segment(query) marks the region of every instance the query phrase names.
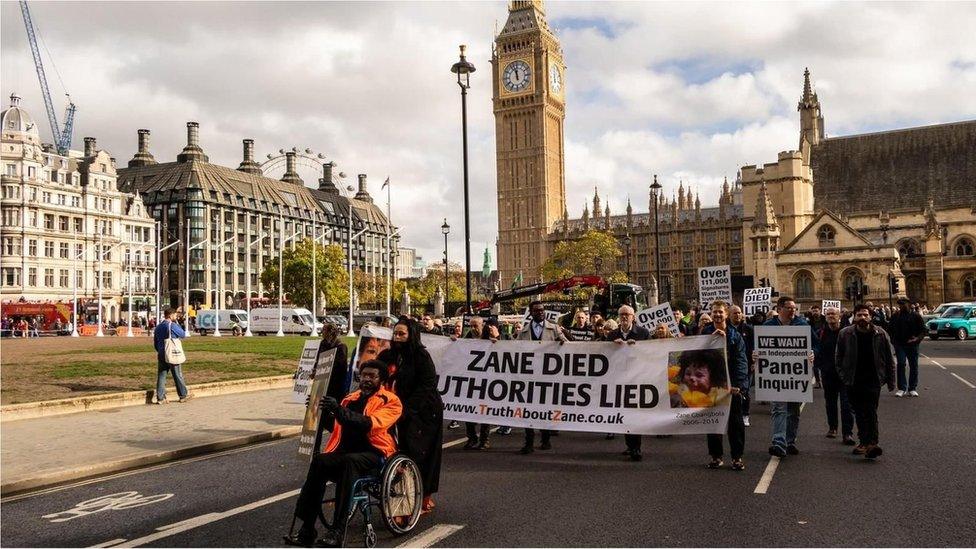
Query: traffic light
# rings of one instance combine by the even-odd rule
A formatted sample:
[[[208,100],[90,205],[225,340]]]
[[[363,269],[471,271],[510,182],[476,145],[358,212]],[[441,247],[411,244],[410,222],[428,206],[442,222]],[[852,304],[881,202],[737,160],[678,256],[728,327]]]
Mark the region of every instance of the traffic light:
[[[900,281],[896,278],[892,277],[890,280],[890,287],[892,295],[896,295],[900,293]]]

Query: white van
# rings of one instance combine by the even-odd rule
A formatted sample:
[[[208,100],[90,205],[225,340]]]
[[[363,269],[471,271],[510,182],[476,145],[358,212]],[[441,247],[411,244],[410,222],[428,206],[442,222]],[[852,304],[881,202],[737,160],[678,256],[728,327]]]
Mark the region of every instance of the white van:
[[[300,308],[281,308],[281,319],[280,326],[283,332],[289,334],[310,334],[314,323],[312,314],[308,309]],[[252,309],[250,315],[251,329],[252,333],[259,335],[276,334],[279,329],[279,309],[275,306],[265,308]],[[321,327],[321,323],[316,323],[317,327]]]
[[[246,310],[224,309],[219,310],[219,327],[221,331],[225,331],[229,333],[240,334],[247,330],[249,318]],[[198,311],[196,318],[196,324],[197,330],[201,335],[205,335],[213,333],[215,328],[215,323],[218,311],[211,309]]]

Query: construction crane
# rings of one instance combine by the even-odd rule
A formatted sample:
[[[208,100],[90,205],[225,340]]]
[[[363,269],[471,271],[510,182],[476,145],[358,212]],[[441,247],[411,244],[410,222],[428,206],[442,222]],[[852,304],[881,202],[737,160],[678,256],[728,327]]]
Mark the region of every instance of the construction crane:
[[[51,97],[43,64],[37,42],[37,38],[28,5],[26,0],[21,0],[20,5],[37,74],[54,140],[55,147],[60,155],[67,156],[71,146],[73,125],[76,107],[66,92],[68,103],[65,114],[65,123],[63,129],[59,126]]]

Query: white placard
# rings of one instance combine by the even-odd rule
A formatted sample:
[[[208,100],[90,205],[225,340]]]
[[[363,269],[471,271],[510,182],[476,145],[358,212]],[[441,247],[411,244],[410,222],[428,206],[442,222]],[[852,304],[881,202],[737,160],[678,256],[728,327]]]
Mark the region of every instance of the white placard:
[[[729,304],[732,304],[731,277],[730,265],[721,266],[701,267],[698,270],[699,302],[702,311],[708,311],[712,302],[718,300],[722,300]]]
[[[822,304],[821,311],[825,311],[829,307],[836,307],[840,312],[841,308],[841,301],[837,300],[822,300]]]
[[[649,330],[653,334],[658,324],[662,322],[666,323],[673,337],[678,337],[680,333],[679,326],[669,302],[665,302],[656,306],[645,309],[637,313],[636,318],[637,324]]]
[[[812,332],[810,326],[754,326],[754,340],[757,356],[755,365],[756,381],[756,400],[771,402],[813,402],[813,365],[808,356],[812,348]]]
[[[545,320],[552,323],[557,323],[558,320],[562,313],[556,311],[545,309]],[[524,325],[531,321],[530,309],[527,307],[523,316],[522,323]]]
[[[304,404],[309,394],[312,382],[316,359],[320,342],[319,340],[307,340],[304,345],[297,369],[293,377],[294,382],[292,395],[294,402]]]
[[[771,310],[771,306],[772,288],[768,287],[762,287],[760,288],[753,288],[745,289],[743,299],[743,312],[746,317],[750,317],[759,312],[766,314]]]

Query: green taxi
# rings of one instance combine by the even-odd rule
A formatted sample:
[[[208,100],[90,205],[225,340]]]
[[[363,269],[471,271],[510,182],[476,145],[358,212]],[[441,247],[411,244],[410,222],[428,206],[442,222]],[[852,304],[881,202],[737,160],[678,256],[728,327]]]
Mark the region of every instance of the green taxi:
[[[929,321],[926,326],[930,339],[936,340],[940,337],[953,337],[959,340],[965,340],[971,337],[976,337],[976,304],[972,305],[963,305],[951,307],[945,311],[941,317]]]

